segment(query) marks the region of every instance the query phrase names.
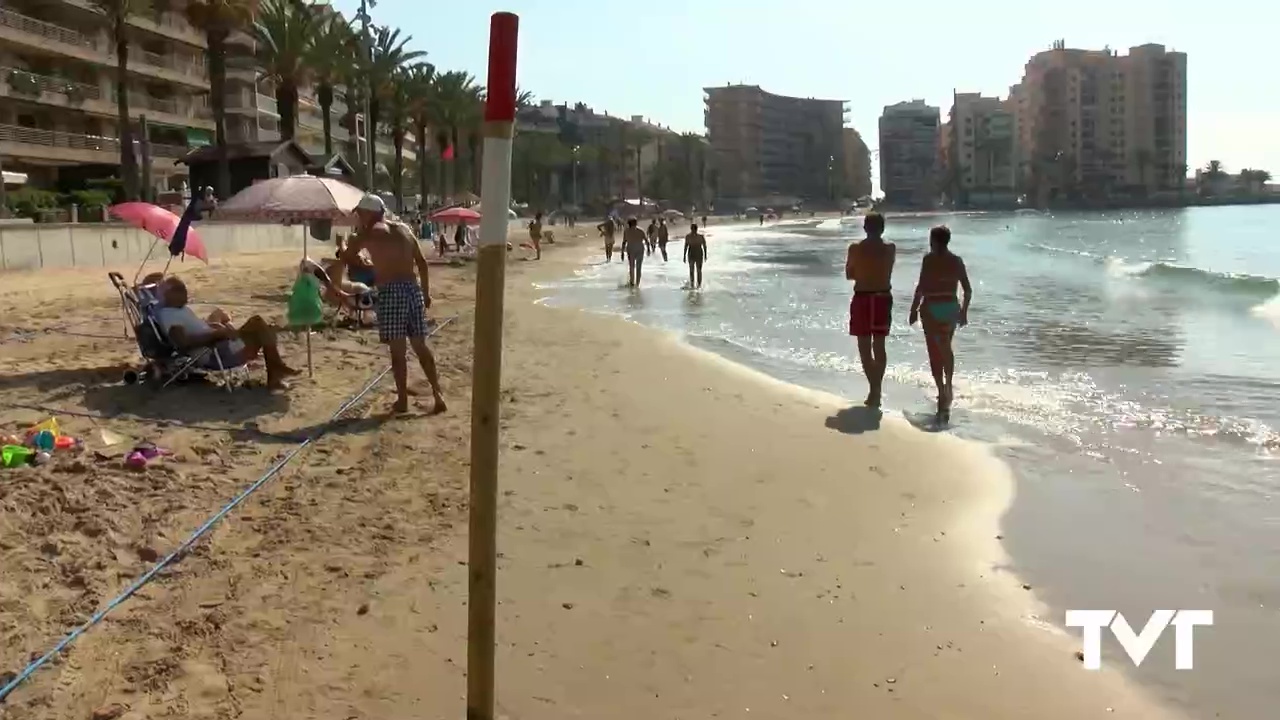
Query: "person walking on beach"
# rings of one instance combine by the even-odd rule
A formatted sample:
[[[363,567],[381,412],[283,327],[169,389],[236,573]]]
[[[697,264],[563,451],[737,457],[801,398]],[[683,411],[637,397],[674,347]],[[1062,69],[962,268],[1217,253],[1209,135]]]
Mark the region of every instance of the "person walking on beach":
[[[543,231],[542,214],[543,213],[539,212],[535,214],[534,220],[529,225],[529,233],[531,244],[535,252],[535,260],[540,260],[541,254],[541,244]]]
[[[660,219],[657,232],[657,241],[661,256],[664,262],[668,261],[667,247],[669,240],[669,229],[665,219]]]
[[[426,343],[427,327],[425,311],[430,305],[428,264],[419,244],[408,226],[385,218],[386,204],[376,195],[366,194],[356,206],[357,231],[344,251],[344,259],[349,261],[358,257],[361,250],[368,250],[371,259],[377,291],[376,312],[380,341],[387,344],[390,351],[397,396],[392,412],[403,413],[408,411],[409,389],[407,379],[406,345],[411,346],[430,385],[434,401],[434,413],[443,413],[446,408],[432,351]],[[332,283],[340,287],[344,264],[338,264]]]
[[[629,264],[629,287],[638,287],[641,279],[642,267],[646,252],[647,239],[645,232],[638,227],[637,219],[633,217],[628,219],[626,228],[623,235],[623,249]]]
[[[611,262],[615,244],[616,225],[611,217],[606,217],[604,221],[597,227],[604,239],[604,246],[606,257],[606,263]]]
[[[931,371],[938,391],[938,415],[944,418],[949,414],[953,398],[952,380],[955,362],[952,345],[955,329],[966,326],[972,291],[964,261],[948,249],[952,232],[945,226],[937,226],[930,231],[930,251],[922,260],[921,270],[908,321],[912,326],[920,318],[925,335]],[[963,303],[957,300],[957,286],[963,290]]]
[[[683,261],[689,265],[689,289],[700,289],[702,282],[702,268],[707,255],[707,245],[705,236],[698,232],[698,225],[693,224],[690,231],[685,238],[683,254]]]
[[[891,278],[896,256],[896,246],[883,240],[885,220],[879,212],[870,212],[864,218],[865,239],[851,244],[848,249],[845,271],[845,278],[854,282],[854,292],[850,306],[850,335],[856,337],[861,363],[869,384],[869,393],[864,403],[869,407],[879,407],[881,403],[882,385],[887,366],[885,340],[890,330],[892,305]]]
[[[657,237],[657,221],[651,218],[651,221],[647,227],[646,231],[647,239],[647,254],[652,255],[656,249]]]

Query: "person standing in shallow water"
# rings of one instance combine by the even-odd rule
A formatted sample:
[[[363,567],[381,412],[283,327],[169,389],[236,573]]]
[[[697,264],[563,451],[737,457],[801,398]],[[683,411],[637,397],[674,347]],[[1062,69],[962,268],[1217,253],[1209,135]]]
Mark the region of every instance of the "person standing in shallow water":
[[[657,235],[657,241],[661,256],[664,262],[668,261],[667,247],[669,240],[669,228],[665,218],[659,220]]]
[[[611,262],[614,251],[616,227],[614,221],[611,217],[606,217],[602,223],[597,227],[604,239],[604,246],[606,257],[606,262]]]
[[[698,225],[693,224],[690,231],[685,238],[683,254],[683,261],[689,265],[689,289],[700,289],[702,282],[702,268],[707,255],[707,245],[705,236],[698,232]]]
[[[854,292],[850,306],[850,335],[856,337],[861,363],[869,384],[869,392],[864,404],[870,407],[879,407],[881,403],[883,378],[887,367],[885,341],[890,329],[892,306],[891,278],[896,256],[896,246],[883,240],[885,220],[879,212],[870,212],[864,218],[865,239],[851,244],[848,249],[845,271],[846,279],[854,281]]]
[[[629,287],[638,287],[641,279],[643,262],[645,258],[647,246],[647,238],[645,232],[638,227],[636,218],[628,218],[626,229],[623,234],[623,249],[629,265]]]
[[[952,344],[955,330],[966,325],[972,290],[963,260],[948,249],[951,236],[949,228],[940,225],[930,231],[930,252],[923,258],[920,275],[908,321],[913,326],[920,318],[925,335],[931,371],[938,390],[938,415],[944,418],[949,414],[953,398],[952,380],[955,362]],[[957,286],[963,290],[963,303],[957,300]]]

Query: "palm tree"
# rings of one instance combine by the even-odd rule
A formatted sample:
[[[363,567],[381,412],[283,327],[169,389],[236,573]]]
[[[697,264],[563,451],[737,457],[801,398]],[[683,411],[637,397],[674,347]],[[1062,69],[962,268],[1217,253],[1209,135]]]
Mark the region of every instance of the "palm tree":
[[[419,76],[415,76],[415,66],[398,68],[390,85],[386,126],[392,139],[394,154],[394,162],[392,174],[393,191],[397,204],[397,211],[403,211],[404,205],[403,191],[404,159],[403,153],[404,141],[412,120],[413,94],[416,90]],[[419,147],[419,176],[425,176],[421,168],[425,155]],[[434,67],[425,72],[429,77],[434,71]]]
[[[320,28],[321,17],[317,11],[297,0],[264,0],[252,29],[257,48],[257,59],[263,76],[275,84],[282,140],[293,140],[296,134],[299,88],[308,84],[311,74],[309,59],[312,54],[309,49]]]
[[[230,165],[227,151],[226,114],[226,50],[227,40],[233,31],[250,26],[257,9],[257,0],[188,0],[185,9],[186,16],[193,26],[204,31],[206,36],[211,105],[215,126],[215,143],[217,154],[217,195],[224,199],[230,195]]]
[[[333,103],[335,86],[343,82],[345,74],[355,61],[358,40],[342,15],[334,14],[316,28],[306,49],[305,61],[316,87],[317,101],[321,110],[325,152],[326,157],[333,156],[331,107]]]
[[[391,102],[397,80],[401,69],[426,56],[426,52],[407,50],[406,45],[413,38],[410,36],[400,37],[400,30],[382,26],[376,28],[376,34],[373,39],[371,62],[368,67],[367,78],[370,95],[368,127],[377,129],[384,105]],[[371,149],[370,157],[375,156]]]
[[[456,188],[456,174],[460,139],[463,134],[468,132],[478,123],[481,91],[470,74],[462,71],[449,71],[436,76],[435,93],[437,104],[437,119],[443,141],[440,148],[451,147],[454,154],[453,160],[449,165],[446,184],[446,195],[453,195]]]
[[[435,67],[428,63],[421,63],[408,68],[403,82],[408,92],[408,119],[413,130],[417,145],[417,154],[419,193],[422,204],[426,204],[429,190],[427,167],[431,140],[429,127],[437,126],[435,92]]]
[[[127,68],[129,48],[127,26],[128,17],[144,9],[145,0],[92,0],[94,6],[104,14],[114,43],[116,59],[115,88],[122,177],[125,199],[131,201],[139,198],[139,173],[135,154],[127,89],[128,72]]]

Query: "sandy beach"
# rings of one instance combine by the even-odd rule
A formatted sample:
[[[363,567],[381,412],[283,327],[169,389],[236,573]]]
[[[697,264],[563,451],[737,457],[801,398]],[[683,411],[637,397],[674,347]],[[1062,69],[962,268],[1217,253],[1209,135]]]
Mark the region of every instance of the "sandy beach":
[[[536,281],[574,271],[595,248],[594,229],[561,229],[539,263],[514,260],[508,267],[498,587],[499,714],[512,718],[901,718],[1172,718],[1114,671],[1086,672],[1075,657],[1078,640],[1051,629],[1033,589],[1008,571],[998,522],[1015,489],[1003,466],[972,444],[846,407],[849,402],[784,385],[622,320],[539,305]],[[454,318],[433,340],[451,412],[390,419],[391,378],[183,557],[15,691],[0,711],[4,718],[458,718],[464,715],[469,384],[474,267],[433,269],[434,319]],[[84,439],[86,450],[41,468],[0,470],[0,681],[46,650],[141,574],[317,427],[388,364],[372,330],[332,329],[313,335],[314,372],[283,395],[189,384],[160,391],[119,382],[138,352],[123,336],[118,300],[102,272],[48,271],[0,278],[0,430],[16,431],[50,415],[13,404],[42,405],[103,417],[59,416],[65,431]],[[268,252],[179,267],[196,300],[281,322],[298,256]],[[175,452],[139,473],[125,469],[119,454],[145,439]],[[284,336],[286,359],[305,366],[302,337]],[[58,327],[95,338],[40,331],[14,340],[11,330]],[[102,428],[128,439],[107,447]]]

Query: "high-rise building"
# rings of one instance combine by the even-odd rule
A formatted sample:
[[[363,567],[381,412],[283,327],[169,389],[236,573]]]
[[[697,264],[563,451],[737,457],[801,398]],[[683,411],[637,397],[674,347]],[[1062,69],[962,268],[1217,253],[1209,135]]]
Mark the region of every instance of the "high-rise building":
[[[1126,56],[1109,49],[1097,50],[1070,49],[1060,40],[1049,50],[1034,55],[1026,66],[1022,82],[1011,89],[1018,140],[1018,171],[1026,191],[1042,199],[1064,194],[1103,195],[1118,191],[1144,193],[1180,188],[1186,173],[1186,55],[1152,43],[1131,48]]]
[[[855,128],[844,128],[845,191],[848,199],[858,199],[872,195],[873,191],[871,172],[871,162],[870,151],[860,133]]]
[[[954,93],[950,116],[943,136],[946,189],[952,200],[962,204],[1010,203],[1016,199],[1016,182],[1017,146],[1015,128],[1015,115],[1012,102],[975,93]]]
[[[830,201],[835,199],[842,180],[845,163],[843,129],[847,112],[845,101],[790,97],[771,94],[753,85],[731,85],[705,89],[705,119],[714,165],[718,173],[718,190],[721,201],[745,206],[762,203],[781,204],[803,200]]]
[[[939,108],[918,99],[885,107],[879,121],[880,184],[886,203],[895,207],[927,208],[936,205],[939,188],[939,169],[941,112]]]

